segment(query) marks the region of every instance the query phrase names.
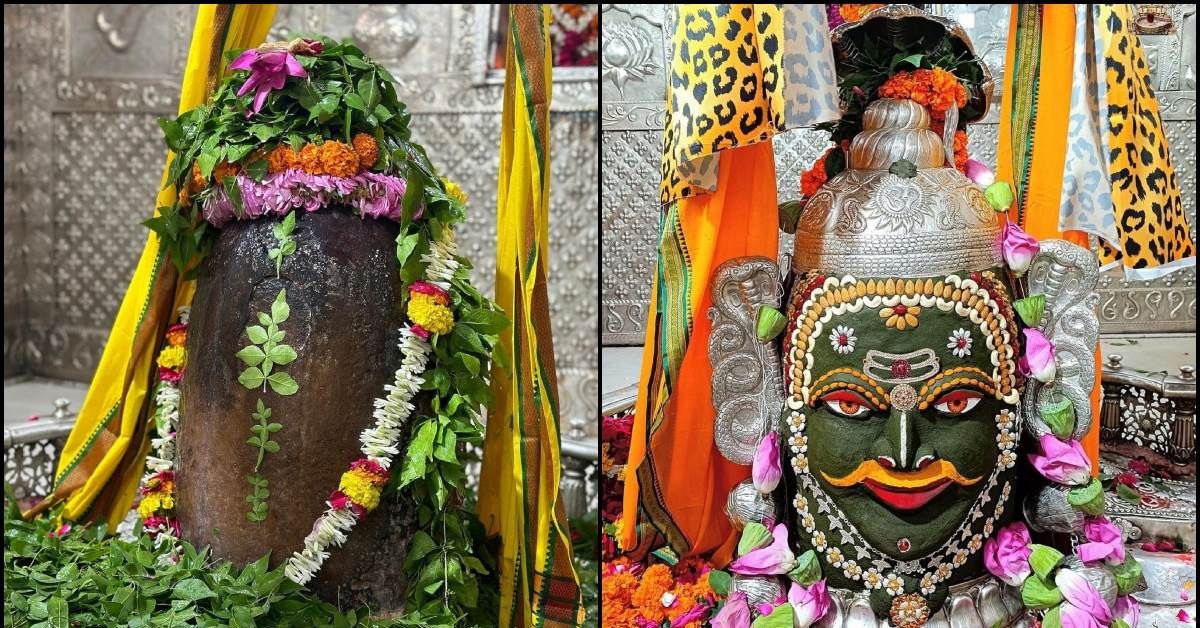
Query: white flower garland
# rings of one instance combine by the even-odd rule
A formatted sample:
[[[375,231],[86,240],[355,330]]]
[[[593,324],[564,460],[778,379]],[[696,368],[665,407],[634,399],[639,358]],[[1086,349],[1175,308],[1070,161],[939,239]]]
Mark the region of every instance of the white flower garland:
[[[395,373],[394,383],[385,386],[386,397],[375,399],[373,416],[377,421],[360,435],[362,453],[370,460],[385,469],[389,468],[393,457],[399,453],[398,446],[403,427],[415,408],[412,401],[424,382],[422,378],[432,346],[414,330],[408,322],[401,329],[400,349],[403,357],[401,366]],[[312,579],[329,556],[328,547],[341,547],[357,520],[351,509],[336,508],[327,500],[327,510],[318,517],[304,543],[304,548],[290,556],[283,573],[291,580],[302,586]],[[447,290],[459,264],[455,258],[457,247],[450,229],[444,228],[440,237],[432,242],[430,252],[422,256],[422,261],[427,265],[426,280]]]

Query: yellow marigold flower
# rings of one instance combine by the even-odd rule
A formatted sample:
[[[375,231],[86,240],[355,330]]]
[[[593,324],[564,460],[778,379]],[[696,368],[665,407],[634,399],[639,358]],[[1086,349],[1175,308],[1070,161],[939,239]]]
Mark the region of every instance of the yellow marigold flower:
[[[310,144],[306,144],[301,150],[298,156],[298,161],[299,167],[309,174],[316,175],[320,175],[327,174],[321,161],[320,156],[320,151],[317,145]]]
[[[172,369],[176,369],[184,364],[186,357],[186,352],[183,346],[169,346],[161,351],[157,360],[158,365],[164,368]]]
[[[273,149],[267,156],[268,166],[268,172],[272,174],[299,167],[299,161],[297,153],[287,144],[280,144]]]
[[[364,474],[352,470],[344,473],[339,484],[339,490],[354,502],[369,510],[375,509],[378,505],[380,497],[380,489],[373,484]]]
[[[159,492],[154,492],[144,496],[138,507],[138,514],[143,520],[155,514],[159,510],[169,510],[173,508],[174,504],[173,498],[170,494]]]
[[[446,177],[442,177],[441,179],[446,189],[446,194],[451,198],[456,200],[465,205],[468,201],[468,197],[458,184]]]
[[[357,174],[359,167],[358,156],[351,146],[341,142],[331,140],[324,143],[319,147],[319,156],[322,167],[330,175],[341,177],[351,177]]]
[[[360,166],[363,168],[368,168],[374,165],[378,158],[378,147],[376,141],[372,136],[365,133],[360,133],[355,135],[352,142],[354,150],[357,154]]]
[[[453,315],[449,308],[444,305],[437,303],[429,295],[413,295],[408,306],[408,316],[415,323],[431,333],[442,335],[450,332],[454,324]]]

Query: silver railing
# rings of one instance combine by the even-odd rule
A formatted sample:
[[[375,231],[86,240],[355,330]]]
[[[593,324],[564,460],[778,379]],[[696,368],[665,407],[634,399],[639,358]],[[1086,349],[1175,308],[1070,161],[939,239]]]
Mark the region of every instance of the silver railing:
[[[1164,371],[1159,374],[1149,374],[1122,367],[1123,356],[1114,353],[1108,355],[1102,372],[1103,398],[1101,410],[1101,439],[1109,444],[1118,446],[1128,444],[1162,456],[1177,465],[1193,464],[1196,460],[1196,393],[1197,387],[1194,365],[1179,366],[1177,375],[1171,375]]]
[[[20,500],[47,495],[51,491],[57,459],[74,424],[76,414],[71,410],[67,399],[57,399],[54,412],[39,416],[38,420],[7,427],[4,431],[5,463],[5,482],[13,486],[15,497]],[[581,423],[573,420],[568,429],[570,433],[561,440],[561,456],[562,474],[560,486],[563,503],[569,517],[581,516],[594,509],[598,498],[598,452],[595,440],[589,441]],[[473,488],[478,486],[479,464],[468,464],[468,481]]]

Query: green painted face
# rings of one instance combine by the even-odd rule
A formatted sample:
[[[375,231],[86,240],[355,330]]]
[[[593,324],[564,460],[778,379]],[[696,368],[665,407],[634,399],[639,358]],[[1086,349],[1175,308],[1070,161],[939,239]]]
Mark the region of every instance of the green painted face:
[[[1006,289],[991,272],[971,277],[943,277],[901,282],[844,278],[801,282],[794,301],[787,347],[791,398],[785,413],[788,457],[796,479],[795,517],[801,546],[816,549],[832,586],[877,591],[881,604],[899,593],[920,593],[934,602],[948,585],[980,575],[982,542],[1007,519],[1018,430],[1012,339],[1016,334]]]

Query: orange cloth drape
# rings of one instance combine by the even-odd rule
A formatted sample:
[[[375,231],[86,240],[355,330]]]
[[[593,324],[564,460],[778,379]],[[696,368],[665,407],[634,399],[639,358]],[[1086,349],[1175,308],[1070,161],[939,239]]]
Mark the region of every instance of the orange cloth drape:
[[[707,354],[710,325],[706,313],[712,302],[709,281],[696,281],[689,290],[689,309],[697,313],[675,386],[662,416],[671,426],[651,425],[652,421],[635,421],[628,463],[623,507],[628,519],[639,509],[639,482],[645,474],[651,474],[660,490],[653,500],[642,499],[643,506],[654,508],[653,501],[662,505],[687,543],[690,555],[711,555],[713,564],[722,565],[730,560],[737,537],[723,510],[730,488],[750,475],[750,467],[729,462],[717,450],[713,439],[715,414],[711,397],[711,368]],[[716,192],[679,199],[680,222],[692,266],[692,277],[707,279],[722,262],[741,256],[763,256],[774,260],[778,253],[778,226],[774,155],[770,140],[723,152]],[[649,391],[639,390],[635,416],[646,417],[651,412]],[[644,347],[643,372],[653,363],[660,346],[649,340]],[[632,547],[637,537],[632,525],[623,526],[623,547]],[[643,388],[650,380],[642,378]]]
[[[996,180],[1013,182],[1015,173],[1012,122],[1013,96],[1024,90],[1035,89],[1036,111],[1029,160],[1027,184],[1023,189],[1018,182],[1013,186],[1017,201],[1009,210],[1008,219],[1019,223],[1024,230],[1039,240],[1059,238],[1090,249],[1088,235],[1081,231],[1059,232],[1060,201],[1068,135],[1068,117],[1072,83],[1076,19],[1073,5],[1042,5],[1040,52],[1037,58],[1036,85],[1027,84],[1033,76],[1024,76],[1015,64],[1018,5],[1012,7],[1005,68],[1007,73],[1001,107]],[[1081,442],[1093,463],[1093,474],[1098,474],[1101,385],[1101,351],[1096,347],[1096,381],[1091,394],[1093,425]]]

